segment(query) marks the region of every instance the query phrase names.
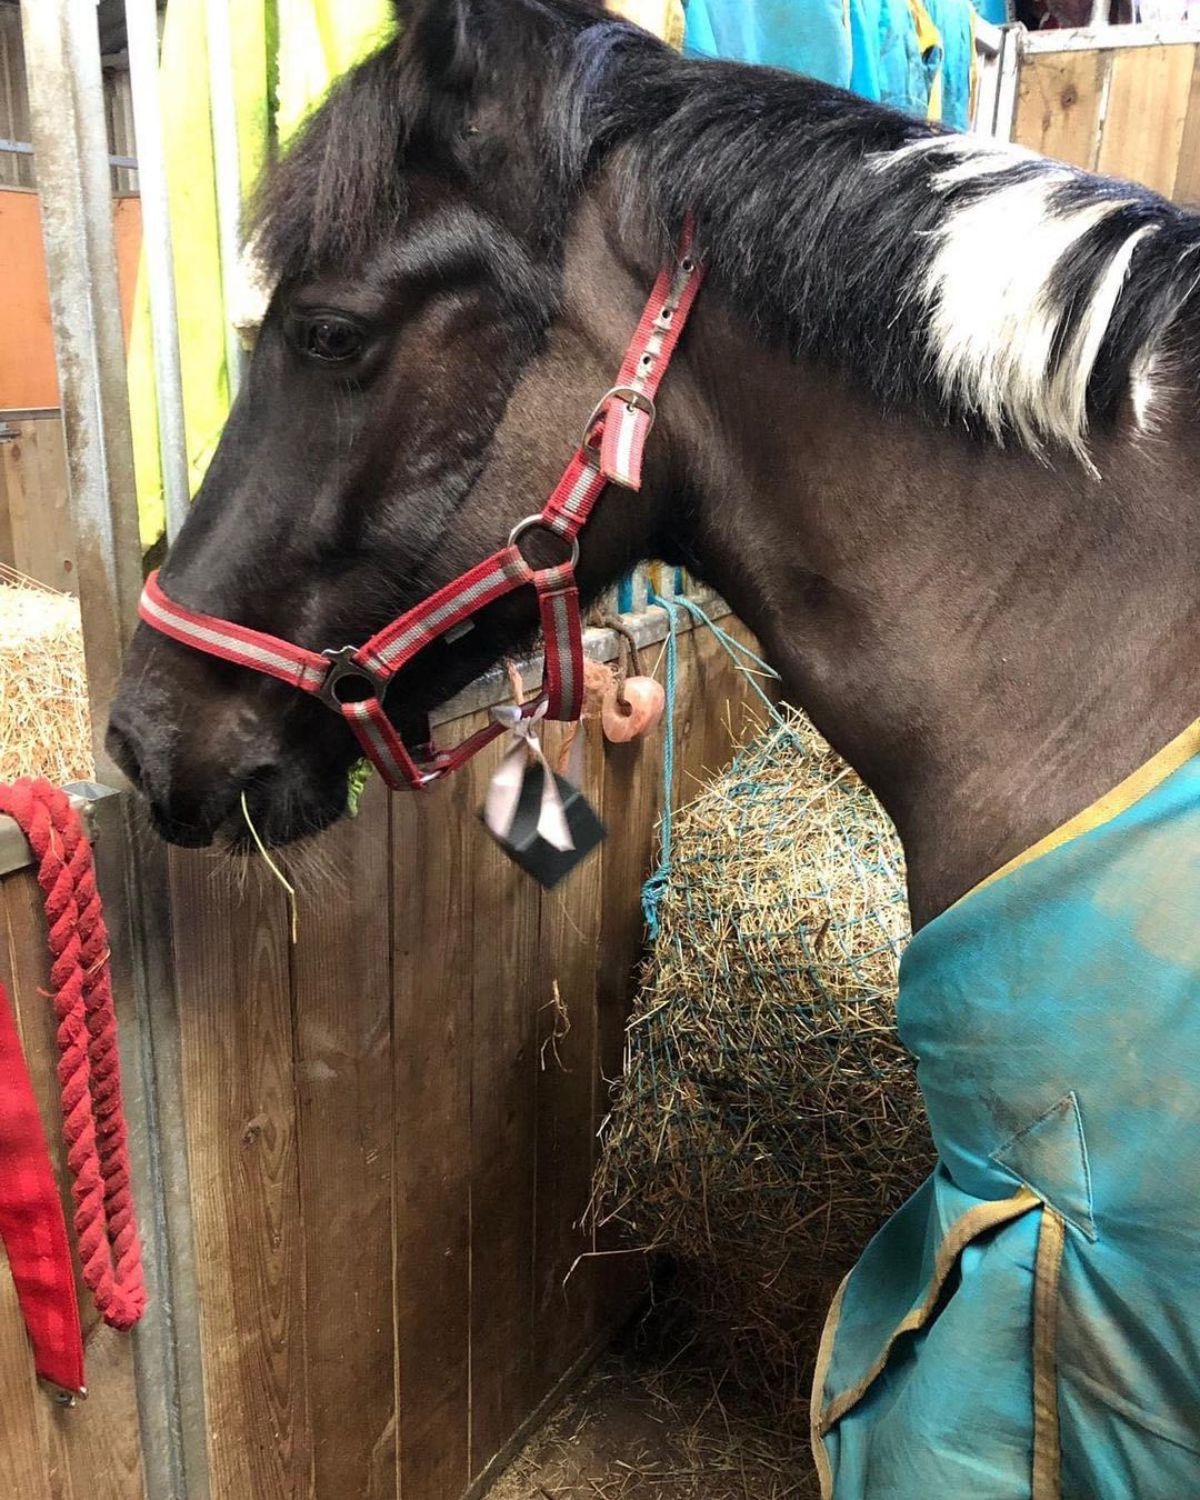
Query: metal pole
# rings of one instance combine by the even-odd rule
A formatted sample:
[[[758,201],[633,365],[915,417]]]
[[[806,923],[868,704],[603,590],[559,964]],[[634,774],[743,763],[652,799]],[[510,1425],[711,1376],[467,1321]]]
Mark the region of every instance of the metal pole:
[[[112,786],[127,785],[104,749],[104,733],[124,654],[133,632],[142,576],[123,338],[113,233],[108,151],[95,0],[22,0],[22,21],[32,127],[77,552],[77,564],[97,775]]]
[[[190,492],[168,187],[159,98],[159,33],[155,0],[124,0],[131,90],[137,146],[138,182],[143,218],[143,251],[148,284],[154,358],[160,456],[168,540],[173,542],[187,514]]]
[[[224,330],[230,403],[235,399],[241,383],[245,355],[238,331],[228,316],[235,303],[234,289],[241,250],[241,209],[242,191],[229,0],[206,0],[207,40],[211,117],[224,304]]]

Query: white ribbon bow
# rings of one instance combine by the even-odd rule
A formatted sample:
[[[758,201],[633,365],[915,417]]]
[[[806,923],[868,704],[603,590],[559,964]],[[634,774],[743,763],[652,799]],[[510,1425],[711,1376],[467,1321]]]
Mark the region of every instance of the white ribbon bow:
[[[531,752],[543,769],[542,797],[537,828],[538,834],[557,851],[566,852],[575,849],[557,779],[549,764],[537,733],[538,727],[546,718],[549,704],[544,698],[529,716],[513,704],[492,708],[492,718],[509,730],[512,744],[504,760],[490,782],[484,808],[484,820],[490,831],[503,841],[508,839],[514,822]]]

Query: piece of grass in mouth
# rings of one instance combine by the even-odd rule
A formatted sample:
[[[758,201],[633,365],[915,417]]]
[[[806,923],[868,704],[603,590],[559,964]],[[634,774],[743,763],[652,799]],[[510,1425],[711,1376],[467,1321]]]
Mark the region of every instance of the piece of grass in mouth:
[[[245,791],[241,795],[241,808],[244,820],[260,855],[272,875],[279,883],[287,894],[290,920],[291,941],[294,946],[298,943],[299,927],[297,896],[296,891],[268,850],[251,817]]]

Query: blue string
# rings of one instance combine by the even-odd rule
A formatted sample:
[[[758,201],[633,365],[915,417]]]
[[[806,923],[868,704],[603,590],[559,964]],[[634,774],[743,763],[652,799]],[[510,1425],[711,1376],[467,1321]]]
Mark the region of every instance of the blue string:
[[[774,703],[757,681],[759,675],[778,682],[780,675],[754,652],[737,640],[711,619],[695,600],[679,595],[666,599],[652,592],[647,603],[664,609],[669,620],[666,648],[666,713],[663,770],[663,809],[660,826],[660,862],[642,888],[642,907],[650,938],[656,941],[661,929],[659,912],[670,881],[672,862],[672,835],[678,656],[678,633],[677,606],[685,609],[697,623],[706,625],[759,696],[774,721],[782,726],[786,722]],[[752,672],[747,662],[758,670]]]
[[[675,607],[679,599],[667,600],[651,592],[648,602],[664,609],[668,619],[668,632],[666,648],[666,709],[663,766],[664,794],[660,833],[660,855],[657,867],[642,888],[642,904],[644,916],[651,939],[657,939],[660,931],[659,911],[668,887],[671,870],[672,842],[672,808],[674,777],[678,650],[677,621]]]
[[[724,648],[738,670],[745,677],[764,704],[773,720],[781,725],[785,722],[771,699],[758,683],[757,678],[762,676],[774,681],[781,681],[779,673],[754,652],[727,632],[712,619],[695,600],[687,597],[677,597],[672,602],[684,608],[699,623],[706,625],[716,639]],[[750,662],[756,670],[752,671],[745,663]]]

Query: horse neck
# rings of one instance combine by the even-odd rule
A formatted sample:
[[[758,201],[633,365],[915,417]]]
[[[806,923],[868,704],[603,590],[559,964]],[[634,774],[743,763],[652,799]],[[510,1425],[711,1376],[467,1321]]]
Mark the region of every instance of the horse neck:
[[[1184,423],[1151,441],[1126,438],[1096,442],[1099,482],[1068,456],[1049,465],[907,415],[887,415],[827,374],[764,352],[724,313],[711,289],[688,356],[697,398],[682,423],[696,498],[695,521],[679,544],[691,567],[720,590],[759,637],[791,700],[803,707],[882,799],[906,845],[914,921],[926,922],[981,879],[1104,793],[1200,714],[1200,611],[1194,574],[1200,554],[1200,454]]]

